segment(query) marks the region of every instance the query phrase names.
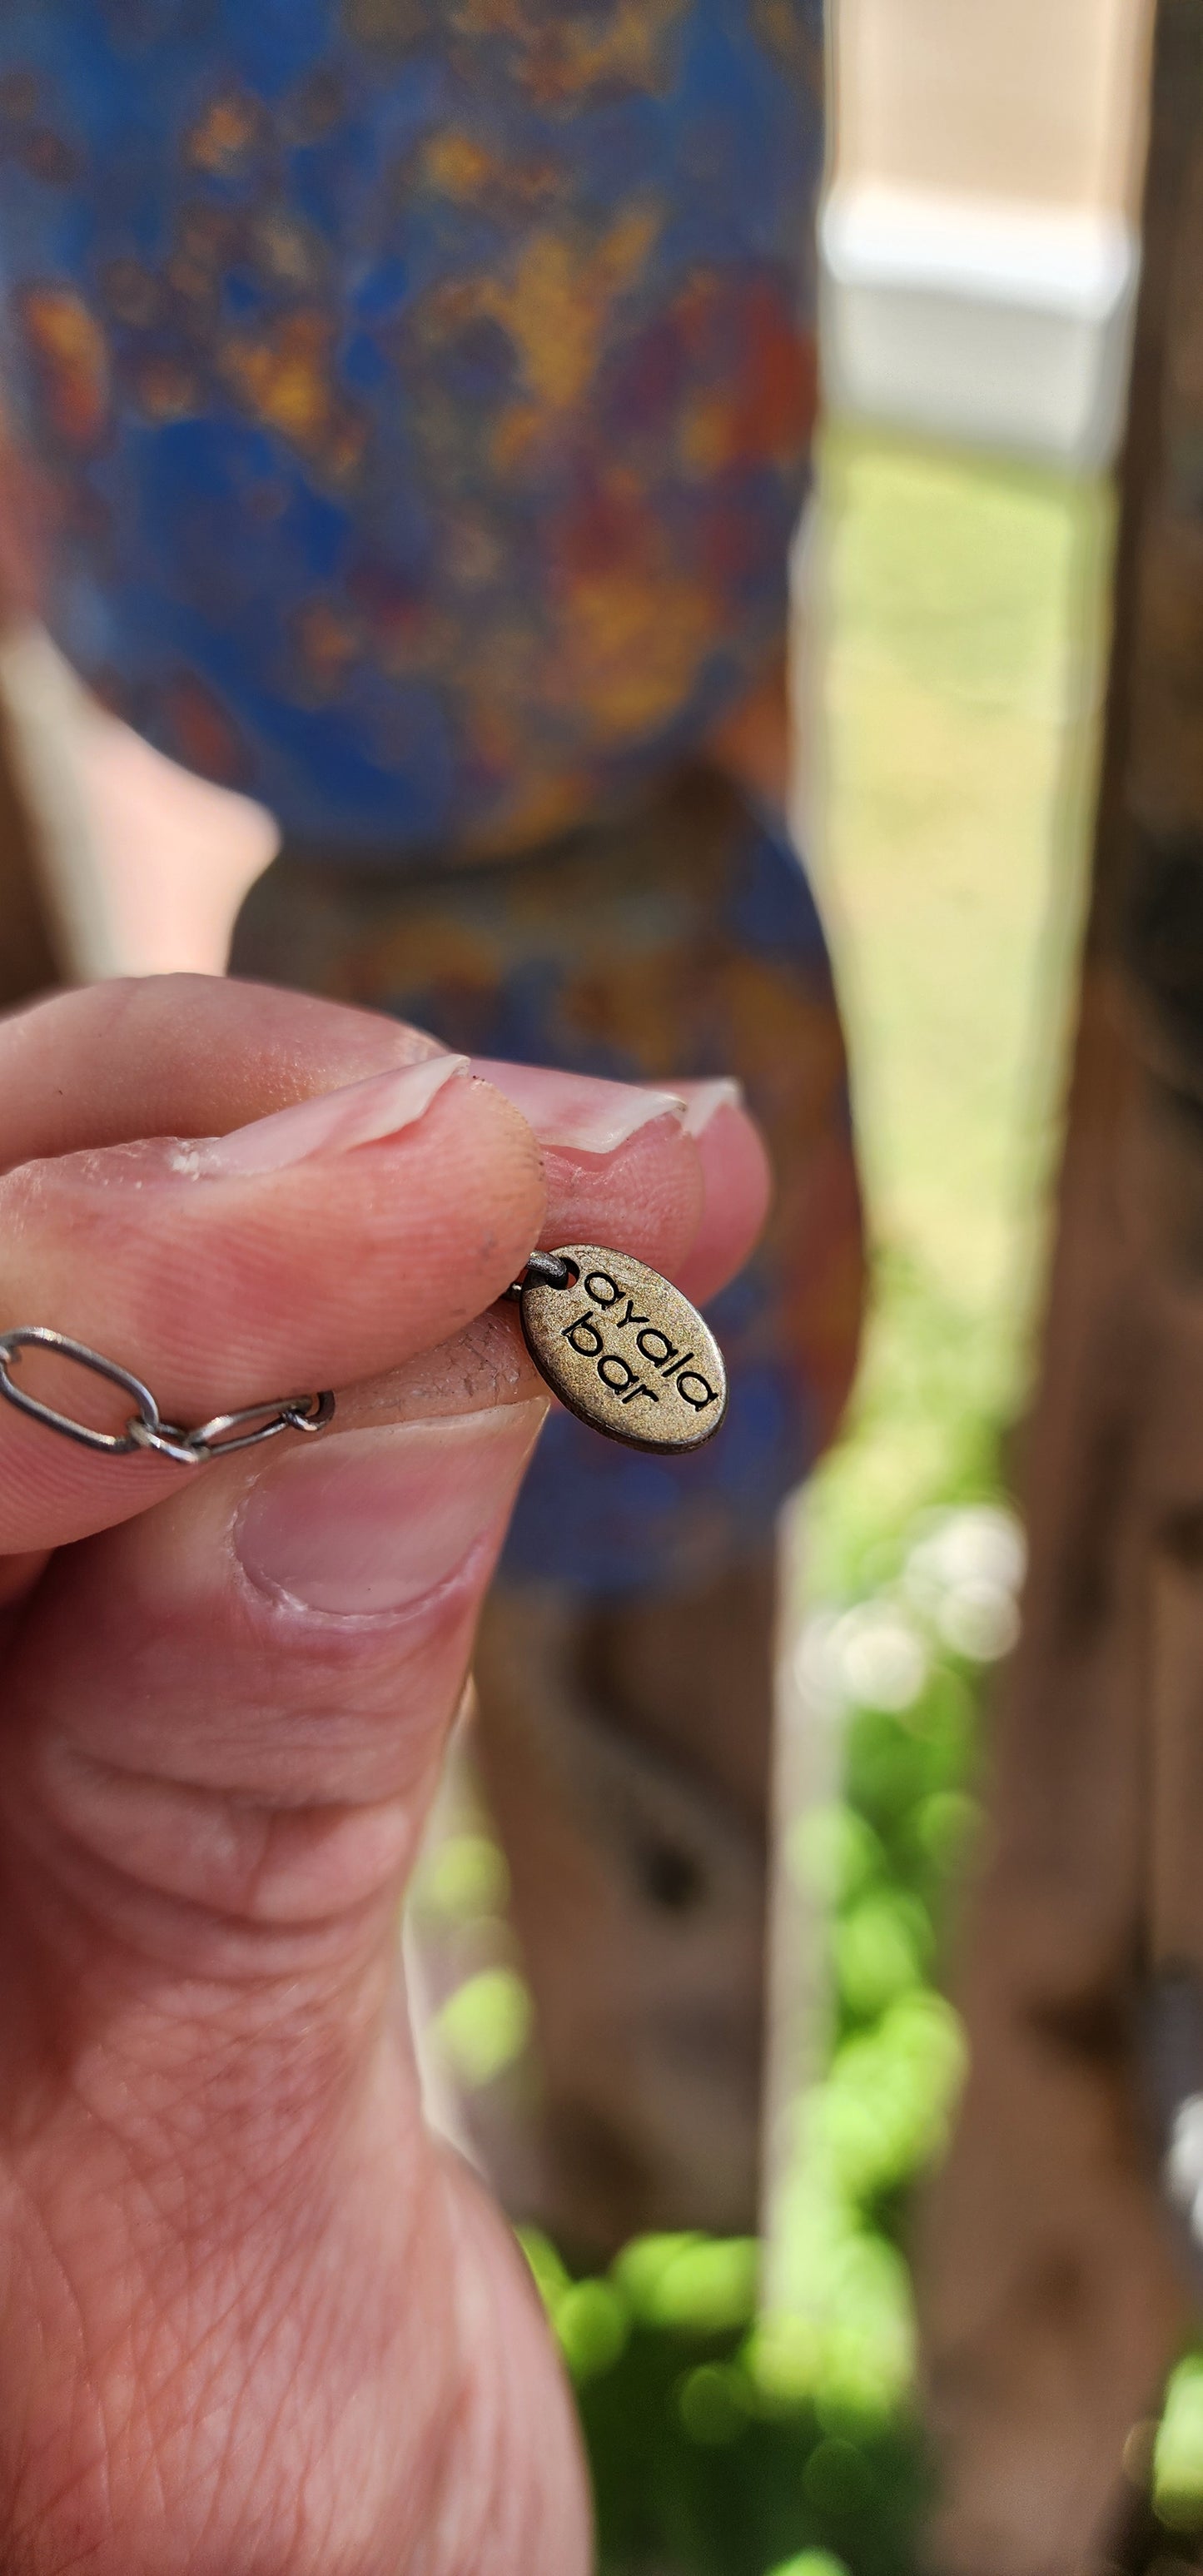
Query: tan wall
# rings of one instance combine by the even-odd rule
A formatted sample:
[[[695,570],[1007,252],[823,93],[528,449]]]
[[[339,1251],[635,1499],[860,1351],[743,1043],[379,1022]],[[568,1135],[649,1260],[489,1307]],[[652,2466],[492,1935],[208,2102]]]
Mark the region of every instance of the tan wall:
[[[838,174],[845,179],[1090,207],[1134,207],[1138,192],[1150,0],[833,0]]]

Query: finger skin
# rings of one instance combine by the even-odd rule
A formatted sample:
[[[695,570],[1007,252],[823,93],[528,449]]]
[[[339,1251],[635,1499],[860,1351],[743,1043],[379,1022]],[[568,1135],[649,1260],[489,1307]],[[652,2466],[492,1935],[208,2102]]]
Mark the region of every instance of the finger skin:
[[[746,1121],[707,1145],[658,1116],[605,1156],[550,1145],[490,1086],[449,1080],[418,1125],[339,1159],[184,1191],[160,1152],[121,1143],[150,1122],[145,1096],[103,1074],[85,1153],[63,1110],[43,1119],[40,1160],[16,1152],[0,1191],[3,1295],[57,1289],[83,1338],[142,1325],[170,1400],[206,1411],[277,1358],[281,1385],[385,1369],[342,1392],[335,1430],[184,1473],[147,1460],[135,1502],[119,1473],[24,1425],[0,1421],[0,1492],[27,1478],[12,1545],[27,1552],[0,1615],[6,1677],[0,1774],[0,2378],[20,2396],[0,2422],[0,2559],[30,2576],[459,2576],[587,2576],[587,2495],[567,2392],[513,2242],[472,2181],[426,2134],[398,1985],[397,1908],[467,1670],[477,1612],[543,1398],[509,1309],[490,1304],[536,1238],[615,1241],[679,1275],[697,1243],[715,1278],[743,1252],[759,1203]],[[155,1115],[205,1134],[306,1096],[306,1037],[281,1003],[253,1088],[192,1060],[218,1024],[198,1001],[188,1053],[170,1016],[160,1021]],[[34,1551],[76,1529],[42,1572]]]
[[[0,1478],[12,1551],[0,1597],[5,1674],[0,1782],[0,2380],[19,2395],[0,2423],[0,2559],[35,2576],[584,2576],[591,2561],[585,2483],[567,2390],[513,2241],[468,2175],[425,2134],[397,1970],[397,1906],[438,1771],[515,1482],[546,1402],[501,1293],[537,1238],[612,1241],[678,1276],[696,1243],[714,1279],[742,1256],[757,1216],[757,1149],[745,1122],[700,1145],[659,1112],[607,1155],[545,1142],[495,1087],[454,1077],[398,1136],[239,1180],[200,1180],[143,1133],[219,1133],[421,1050],[426,1041],[353,1014],[188,982],[30,1016],[1,1033],[0,1315],[47,1321],[134,1356],[185,1420],[275,1387],[340,1382],[336,1430],[185,1473],[153,1461],[93,1461],[26,1423],[0,1418]]]
[[[764,1226],[772,1196],[772,1176],[766,1148],[747,1116],[735,1108],[721,1106],[695,1141],[701,1167],[703,1206],[697,1231],[676,1275],[678,1284],[695,1303],[704,1304],[721,1288],[751,1252]]]
[[[88,1905],[87,1854],[99,1854],[102,1868],[93,1900],[103,1920],[121,1908],[124,1940],[136,1949],[142,1896],[152,1891],[145,1953],[154,1973],[170,1958],[182,1970],[264,1976],[279,1931],[284,1975],[294,1974],[302,1954],[349,1940],[355,1954],[380,1931],[362,1920],[362,1906],[383,1887],[388,1921],[395,1878],[411,1858],[470,1657],[474,1619],[520,1475],[549,1403],[508,1315],[488,1314],[452,1342],[348,1397],[339,1426],[321,1445],[324,1462],[388,1425],[431,1426],[453,1440],[476,1423],[510,1425],[520,1453],[466,1559],[396,1615],[315,1613],[241,1571],[236,1543],[250,1500],[296,1466],[278,1449],[231,1458],[148,1514],[56,1555],[10,1638],[6,1657],[8,1773],[3,1809],[20,1819],[55,1812],[80,1904]],[[312,1831],[315,1817],[340,1847],[332,1885]],[[266,1860],[259,1849],[265,1814],[282,1820]],[[399,1557],[416,1534],[399,1521],[394,1540]],[[299,1464],[318,1465],[315,1443]]]
[[[186,1424],[276,1394],[353,1382],[445,1337],[497,1298],[520,1268],[545,1218],[545,1190],[539,1154],[525,1121],[485,1085],[455,1080],[396,1138],[241,1181],[182,1179],[163,1155],[121,1147],[21,1165],[0,1182],[0,1313],[5,1323],[47,1323],[132,1368],[152,1386],[166,1419]],[[112,1459],[77,1449],[5,1407],[0,1418],[0,1550],[51,1546],[146,1507],[190,1471],[141,1456]],[[80,1380],[56,1381],[54,1401],[79,1401]]]
[[[124,1010],[103,1012],[82,994],[42,1008],[0,1030],[1,1121],[14,1148],[13,1103],[24,1101],[41,1154],[14,1161],[0,1181],[0,1326],[44,1322],[119,1361],[152,1386],[166,1421],[199,1422],[217,1411],[368,1377],[447,1335],[502,1294],[536,1242],[591,1239],[616,1244],[676,1276],[705,1222],[707,1279],[726,1273],[746,1254],[757,1215],[761,1149],[747,1120],[731,1113],[725,1165],[706,1200],[706,1154],[671,1116],[654,1118],[607,1155],[539,1145],[527,1120],[488,1083],[448,1081],[419,1120],[393,1137],[244,1179],[200,1177],[174,1147],[112,1140],[116,1127],[198,1115],[215,1134],[224,1115],[279,1108],[281,1090],[304,1097],[311,1034],[322,1074],[363,1078],[366,1055],[427,1043],[370,1017],[270,992],[238,987],[240,1019],[220,983],[185,977],[126,988]],[[148,1507],[190,1471],[142,1455],[114,1460],[72,1447],[0,1405],[0,1554],[61,1544]],[[75,1373],[47,1381],[28,1368],[24,1380],[70,1410],[84,1391]],[[123,1061],[131,1036],[150,1056],[143,1097]],[[240,1043],[252,1056],[260,1089],[235,1076]],[[83,1055],[103,1040],[96,1081],[82,1079]],[[50,1041],[63,1028],[57,1075]],[[181,1008],[164,1008],[179,983]]]
[[[9,2002],[0,2036],[0,2140],[8,2183],[9,2294],[0,2304],[0,2373],[22,2353],[24,2412],[0,2434],[0,2535],[27,2534],[30,2571],[86,2567],[98,2576],[527,2576],[585,2576],[590,2558],[585,2490],[567,2393],[516,2248],[474,2184],[426,2135],[397,1988],[397,1896],[431,1794],[505,1511],[459,1565],[397,1617],[317,1615],[246,1580],[236,1543],[249,1503],[281,1462],[252,1456],[227,1462],[158,1509],[60,1554],[10,1634],[0,1808],[0,1968]],[[350,1400],[345,1441],[504,1416],[525,1449],[544,1407],[506,1317],[489,1315],[453,1344]]]
[[[193,1136],[224,1133],[292,1101],[439,1051],[430,1036],[377,1014],[268,986],[183,974],[107,981],[37,1003],[0,1021],[0,1171],[17,1162],[154,1135]]]

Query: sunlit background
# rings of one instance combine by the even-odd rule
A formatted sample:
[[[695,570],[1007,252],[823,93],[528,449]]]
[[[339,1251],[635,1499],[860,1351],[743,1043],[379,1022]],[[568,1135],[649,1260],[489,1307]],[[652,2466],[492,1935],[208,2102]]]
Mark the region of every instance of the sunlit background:
[[[603,2276],[577,2277],[545,2238],[523,2240],[578,2392],[597,2485],[603,2576],[902,2576],[913,2564],[928,2481],[917,2426],[908,2213],[954,2109],[964,2045],[945,1985],[978,1824],[979,1758],[992,1678],[1017,1636],[1025,1545],[1013,1498],[1017,1432],[1030,1388],[1074,999],[1107,652],[1114,490],[1135,298],[1149,0],[831,0],[832,164],[818,247],[826,404],[814,495],[796,557],[797,823],[832,938],[849,1041],[876,1293],[846,1434],[784,1532],[791,1613],[783,1648],[763,2241],[657,2236],[628,2245]],[[454,1783],[413,1899],[413,1932],[443,1963],[432,2053],[450,2097],[508,2082],[531,2044],[531,2006],[507,1917],[506,1864],[462,1778]],[[1168,2570],[1203,2527],[1203,2356],[1182,2363],[1147,2442]],[[83,846],[85,817],[67,810],[54,746],[28,784],[52,849]],[[78,870],[67,891],[83,908],[87,972],[111,971],[102,872]],[[25,645],[3,672],[11,712],[66,684]],[[31,760],[41,737],[33,715],[19,736]],[[247,882],[266,853],[256,845],[238,858]]]
[[[798,548],[799,822],[833,937],[851,1045],[860,1148],[874,1235],[875,1302],[852,1421],[787,1532],[795,1619],[784,1662],[765,2245],[676,2236],[631,2244],[602,2278],[574,2279],[548,2242],[528,2237],[529,2255],[575,2380],[594,2465],[607,2576],[894,2576],[912,2563],[927,2481],[914,2421],[914,2327],[906,2257],[908,2202],[945,2136],[963,2056],[957,2020],[941,1989],[979,1814],[974,1791],[991,1676],[1017,1636],[1025,1541],[1011,1496],[1015,1440],[1031,1378],[1073,1006],[1106,659],[1114,493],[1134,295],[1149,11],[1140,1],[839,0],[832,42],[834,148],[821,255],[827,407],[815,506]],[[502,1936],[444,2009],[440,2038],[459,2082],[489,2084],[527,2044],[530,2013]],[[1203,2359],[1175,2374],[1160,2429],[1148,2428],[1167,2567],[1203,2522]],[[470,1817],[433,1861],[421,1900],[470,1963],[505,1912],[504,1864]]]

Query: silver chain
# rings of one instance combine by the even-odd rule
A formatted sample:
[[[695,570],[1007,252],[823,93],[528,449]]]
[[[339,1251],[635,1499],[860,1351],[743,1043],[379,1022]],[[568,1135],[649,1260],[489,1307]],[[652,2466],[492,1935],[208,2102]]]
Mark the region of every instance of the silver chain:
[[[196,1465],[258,1444],[288,1430],[314,1434],[326,1428],[336,1410],[332,1391],[273,1400],[216,1415],[190,1431],[164,1420],[151,1389],[134,1373],[70,1337],[46,1326],[19,1326],[0,1334],[0,1395],[20,1411],[78,1445],[114,1456],[149,1450],[183,1465]],[[23,1350],[32,1347],[48,1349],[123,1391],[137,1407],[120,1433],[102,1432],[42,1402],[18,1384],[11,1373]]]

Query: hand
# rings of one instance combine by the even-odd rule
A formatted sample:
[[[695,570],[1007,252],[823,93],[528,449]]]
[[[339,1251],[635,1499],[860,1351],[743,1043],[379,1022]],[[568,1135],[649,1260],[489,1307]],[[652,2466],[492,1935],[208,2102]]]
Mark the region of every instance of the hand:
[[[547,1401],[500,1295],[535,1243],[587,1238],[629,1247],[704,1296],[744,1257],[764,1210],[764,1156],[746,1119],[723,1100],[695,1140],[669,1098],[547,1074],[501,1074],[522,1108],[396,1024],[286,994],[195,978],[103,987],[47,1003],[0,1027],[0,1325],[46,1321],[136,1368],[176,1421],[323,1384],[340,1388],[335,1428],[198,1469],[81,1451],[0,1404],[0,1642],[5,1740],[0,1775],[0,2385],[0,2565],[35,2576],[584,2576],[589,2522],[570,2404],[520,2256],[472,2176],[425,2131],[399,1981],[397,1911],[465,1676],[479,1604]],[[97,1391],[75,1372],[39,1385],[74,1410]]]

